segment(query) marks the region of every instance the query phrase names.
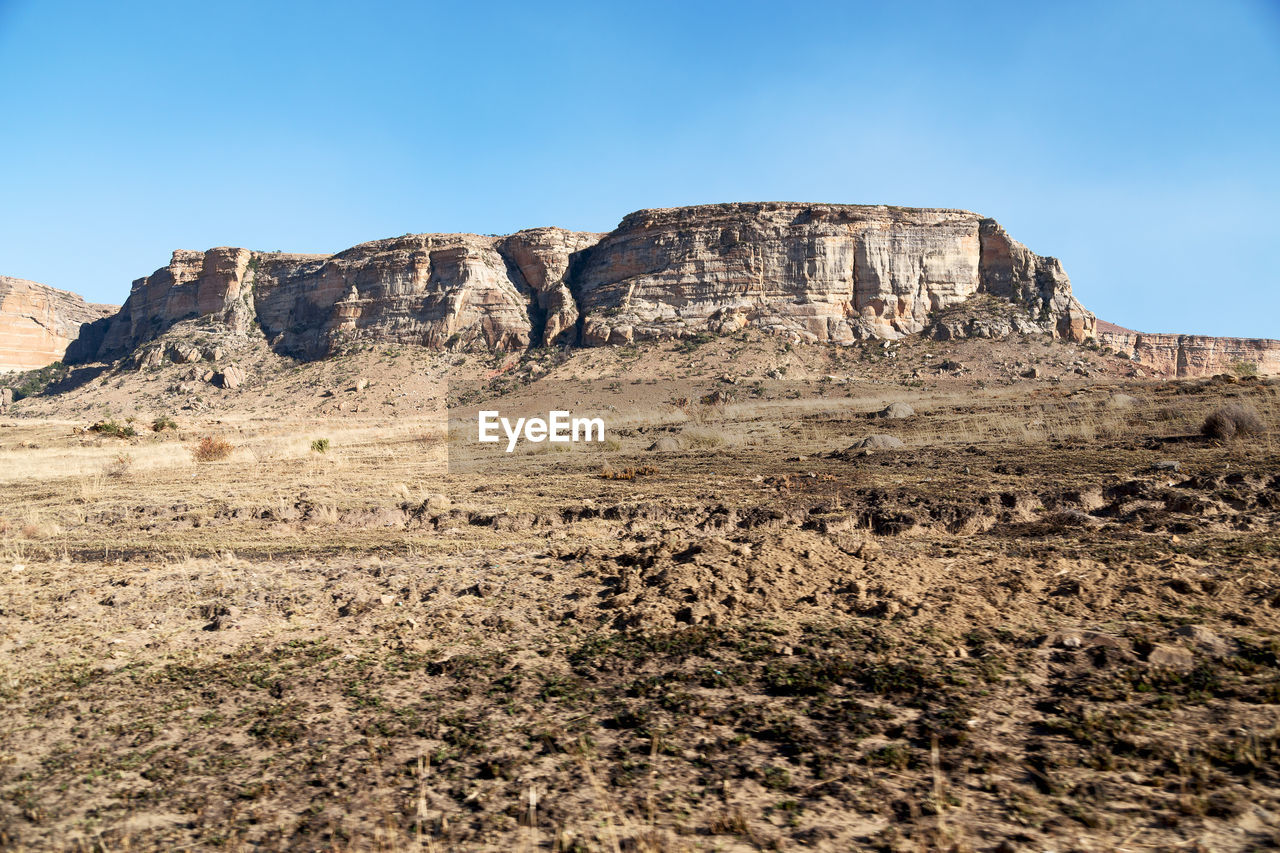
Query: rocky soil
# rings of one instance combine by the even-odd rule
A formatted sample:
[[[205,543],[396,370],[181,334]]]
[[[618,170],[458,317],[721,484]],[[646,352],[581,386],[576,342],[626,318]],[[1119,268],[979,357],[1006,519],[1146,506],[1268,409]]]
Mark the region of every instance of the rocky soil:
[[[62,394],[20,400],[0,429],[0,844],[12,849],[549,850],[1256,850],[1280,844],[1280,455],[1280,386],[1260,379],[1149,380],[1125,357],[1046,337],[833,346],[797,344],[750,330],[728,338],[510,356],[377,349],[313,364],[292,364],[265,346],[62,379]],[[478,407],[544,413],[552,403],[607,417],[610,442],[558,452],[528,445],[511,454],[481,452],[467,438]],[[1216,443],[1197,435],[1205,414],[1228,402],[1254,407],[1267,432]],[[221,461],[194,461],[206,436],[232,446]],[[203,376],[233,364],[246,374],[234,388]]]

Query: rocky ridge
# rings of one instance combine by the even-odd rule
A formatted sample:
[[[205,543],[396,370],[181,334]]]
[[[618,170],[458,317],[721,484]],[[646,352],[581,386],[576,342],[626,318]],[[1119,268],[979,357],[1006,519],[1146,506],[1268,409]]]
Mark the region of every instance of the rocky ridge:
[[[1097,334],[1099,343],[1125,354],[1132,360],[1155,374],[1168,377],[1186,377],[1245,372],[1266,375],[1280,374],[1280,341],[1264,339],[1225,338],[1199,335],[1137,332],[1104,322],[1098,322]]]
[[[62,358],[67,347],[76,337],[82,325],[111,315],[117,310],[116,306],[88,304],[79,295],[23,279],[0,276],[0,371],[19,371],[42,367]]]
[[[409,235],[359,245],[331,256],[270,253],[223,247],[201,252],[177,251],[168,265],[135,282],[129,298],[116,316],[87,325],[68,357],[79,362],[127,357],[183,319],[205,318],[232,335],[262,334],[276,351],[299,358],[321,358],[358,343],[413,343],[440,350],[516,350],[559,343],[590,346],[727,333],[751,326],[809,341],[849,343],[870,338],[896,338],[928,331],[934,313],[985,295],[1007,303],[1012,319],[987,334],[1041,331],[1079,342],[1093,336],[1094,318],[1074,298],[1060,263],[1031,253],[993,221],[965,211],[850,205],[740,203],[633,212],[609,235],[540,227],[501,237],[464,234]],[[932,329],[940,337],[970,334],[961,325]]]

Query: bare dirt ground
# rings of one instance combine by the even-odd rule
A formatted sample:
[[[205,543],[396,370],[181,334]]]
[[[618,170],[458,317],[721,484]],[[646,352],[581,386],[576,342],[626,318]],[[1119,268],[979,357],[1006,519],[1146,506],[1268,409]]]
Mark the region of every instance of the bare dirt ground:
[[[1280,469],[1278,384],[1263,380],[1149,381],[1111,354],[1035,339],[827,348],[743,338],[501,358],[384,349],[298,366],[263,351],[237,354],[252,378],[235,391],[210,386],[201,365],[98,371],[65,380],[62,394],[23,399],[0,427],[0,847],[19,850],[1050,850],[1255,850],[1280,843]],[[557,453],[540,444],[504,454],[469,440],[480,405],[520,414],[563,408],[605,416],[610,441]],[[1269,432],[1218,444],[1196,435],[1207,412],[1237,400],[1257,408]],[[234,447],[222,461],[196,462],[191,451],[208,435]],[[82,431],[100,420],[135,428],[132,438]],[[872,434],[900,439],[898,449],[850,449]],[[916,411],[901,420],[868,417],[896,401]]]

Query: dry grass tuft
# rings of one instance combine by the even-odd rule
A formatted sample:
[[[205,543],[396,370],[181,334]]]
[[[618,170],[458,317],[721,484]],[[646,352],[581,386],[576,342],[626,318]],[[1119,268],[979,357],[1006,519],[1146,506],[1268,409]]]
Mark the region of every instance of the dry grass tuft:
[[[191,452],[194,460],[198,462],[211,462],[224,460],[233,452],[234,446],[221,437],[205,436]]]
[[[1265,431],[1261,415],[1253,407],[1239,403],[1231,403],[1216,409],[1207,416],[1201,427],[1202,435],[1220,441],[1226,441],[1238,436],[1258,435]]]

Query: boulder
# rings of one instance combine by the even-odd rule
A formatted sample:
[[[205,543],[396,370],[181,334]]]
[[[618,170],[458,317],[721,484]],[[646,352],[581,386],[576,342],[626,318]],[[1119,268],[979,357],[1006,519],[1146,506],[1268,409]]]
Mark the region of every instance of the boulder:
[[[234,365],[226,367],[219,375],[218,373],[214,380],[224,389],[233,390],[240,387],[248,378],[247,372],[243,369]]]
[[[894,402],[874,414],[874,418],[887,419],[903,419],[911,417],[916,414],[912,406],[903,402]]]

